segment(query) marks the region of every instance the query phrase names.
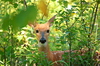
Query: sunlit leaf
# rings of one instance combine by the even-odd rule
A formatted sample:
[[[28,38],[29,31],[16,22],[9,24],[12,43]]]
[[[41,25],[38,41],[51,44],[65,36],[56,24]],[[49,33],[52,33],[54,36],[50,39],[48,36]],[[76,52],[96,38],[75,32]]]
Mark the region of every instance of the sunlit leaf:
[[[48,12],[46,2],[44,0],[40,0],[39,5],[38,3],[38,7],[45,16],[48,16]]]
[[[67,0],[70,5],[74,2],[71,0]]]
[[[16,37],[18,38],[17,39],[20,41],[21,41],[23,37],[24,36],[20,35]]]
[[[87,2],[93,2],[93,0],[84,0]]]
[[[55,1],[57,0],[53,0],[51,1]]]

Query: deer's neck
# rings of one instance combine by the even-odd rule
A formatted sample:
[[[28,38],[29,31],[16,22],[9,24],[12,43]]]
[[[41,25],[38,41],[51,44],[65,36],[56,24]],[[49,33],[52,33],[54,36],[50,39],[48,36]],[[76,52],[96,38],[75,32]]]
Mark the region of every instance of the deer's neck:
[[[52,61],[53,59],[53,57],[52,52],[51,52],[48,44],[44,45],[46,46],[39,46],[39,50],[40,52],[44,52],[45,53],[47,58]]]
[[[45,53],[47,53],[51,52],[48,44],[44,45],[39,46],[39,50],[41,53],[41,51]]]

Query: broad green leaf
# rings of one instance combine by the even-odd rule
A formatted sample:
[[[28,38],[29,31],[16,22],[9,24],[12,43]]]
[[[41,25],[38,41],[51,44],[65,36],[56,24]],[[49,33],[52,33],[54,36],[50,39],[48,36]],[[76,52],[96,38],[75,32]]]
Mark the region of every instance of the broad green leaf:
[[[2,28],[5,30],[7,30],[10,24],[10,20],[11,21],[9,16],[8,14],[5,18],[4,17],[2,21],[3,23]]]
[[[30,22],[34,22],[35,18],[36,20],[37,13],[37,9],[35,5],[34,4],[32,5],[27,7],[26,10],[23,10],[18,14],[14,16],[11,16],[11,18],[8,14],[3,20],[3,23],[2,28],[5,30],[7,30],[10,25],[14,30],[20,28],[24,27]]]

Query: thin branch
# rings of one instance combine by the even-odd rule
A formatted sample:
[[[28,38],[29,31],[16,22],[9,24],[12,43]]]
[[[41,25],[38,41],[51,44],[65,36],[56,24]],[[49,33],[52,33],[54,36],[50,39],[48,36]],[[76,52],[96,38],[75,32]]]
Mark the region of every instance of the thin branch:
[[[93,15],[95,10],[95,6],[93,9],[93,10],[90,21],[92,24]],[[89,32],[91,29],[91,23],[90,25],[90,29]],[[96,4],[95,5],[96,7]]]
[[[94,8],[92,15],[94,12],[93,21],[93,22],[90,28],[90,32],[88,36],[88,44],[89,50],[89,54],[92,58],[91,53],[92,53],[91,48],[91,43],[90,45],[91,39],[91,34],[92,34],[94,29],[94,25],[96,21],[96,19],[98,7],[99,4],[97,3],[95,7],[94,6],[95,10]],[[92,22],[92,18],[91,16],[91,20]]]
[[[75,20],[75,21],[71,26],[67,28],[68,30],[72,28],[78,20],[79,19]]]

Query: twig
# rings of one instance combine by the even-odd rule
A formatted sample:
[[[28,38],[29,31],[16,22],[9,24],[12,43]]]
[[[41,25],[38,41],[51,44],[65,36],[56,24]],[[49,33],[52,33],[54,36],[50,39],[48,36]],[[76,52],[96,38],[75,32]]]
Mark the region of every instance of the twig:
[[[95,8],[94,6],[93,10],[90,21],[92,23],[93,16]],[[91,29],[91,23],[90,25],[90,29],[89,32]]]
[[[68,30],[73,27],[76,22],[78,21],[76,20],[71,26],[67,28]]]

